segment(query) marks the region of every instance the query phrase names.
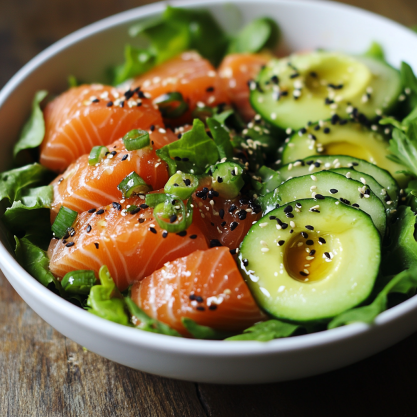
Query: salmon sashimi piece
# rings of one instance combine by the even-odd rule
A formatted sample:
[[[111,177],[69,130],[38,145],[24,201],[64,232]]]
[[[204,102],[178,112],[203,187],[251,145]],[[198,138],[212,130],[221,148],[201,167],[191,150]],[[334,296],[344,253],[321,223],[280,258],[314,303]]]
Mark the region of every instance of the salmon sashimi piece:
[[[205,59],[195,52],[185,52],[180,55],[154,68],[148,72],[134,79],[133,83],[131,88],[140,87],[142,91],[150,94],[154,99],[164,94],[172,92],[180,92],[189,106],[189,110],[180,117],[173,119],[165,119],[167,123],[177,126],[192,122],[192,111],[198,106],[205,106],[214,107],[221,103],[230,103],[227,95],[223,88],[221,80],[213,66]]]
[[[210,184],[206,179],[192,196],[194,208],[193,220],[203,232],[208,241],[209,245],[213,246],[220,244],[234,250],[239,246],[251,227],[254,221],[257,221],[262,216],[261,207],[257,205],[254,201],[244,196],[240,196],[233,199],[226,199],[222,197],[213,195],[212,192],[204,192],[203,189],[211,191]]]
[[[158,108],[148,99],[139,97],[137,92],[129,92],[126,98],[125,93],[113,87],[96,84],[72,88],[48,103],[44,110],[45,130],[45,136],[41,146],[40,163],[56,172],[63,172],[68,166],[82,155],[90,152],[92,147],[98,145],[107,145],[120,138],[133,129],[153,130],[150,136],[156,147],[169,143],[175,139],[175,135],[169,135],[164,127],[163,121]]]
[[[141,281],[133,284],[131,291],[131,299],[150,316],[165,323],[184,335],[189,335],[181,322],[182,317],[190,318],[199,324],[221,330],[234,332],[243,330],[266,318],[260,310],[242,277],[231,254],[227,248],[216,247],[205,251],[198,250],[185,257],[166,263],[163,267]]]
[[[227,94],[229,99],[247,123],[255,116],[255,112],[252,107],[249,100],[250,91],[248,84],[250,80],[255,79],[261,68],[264,65],[270,60],[271,56],[267,54],[236,53],[236,54],[226,55],[218,69],[219,75],[223,83],[223,87]]]
[[[144,205],[138,213],[132,215],[125,210],[133,204],[139,207],[145,203],[143,199],[136,197],[117,203],[105,206],[93,213],[84,212],[78,216],[73,226],[73,236],[65,240],[52,239],[48,251],[50,262],[49,268],[54,275],[61,279],[67,272],[82,269],[94,270],[97,274],[102,265],[107,265],[110,272],[118,288],[123,291],[133,282],[141,279],[162,267],[165,263],[187,255],[197,250],[204,250],[208,248],[205,238],[197,225],[193,224],[187,229],[186,234],[166,233],[159,227],[153,216],[153,209]]]
[[[155,190],[163,188],[169,177],[166,164],[156,154],[150,146],[137,150],[127,151],[121,138],[108,146],[110,154],[105,159],[93,166],[89,165],[88,155],[81,156],[76,162],[72,163],[64,173],[56,178],[52,183],[54,194],[51,213],[52,222],[62,205],[80,213],[89,209],[109,204],[122,198],[122,194],[117,188],[121,181],[129,174],[134,171],[148,184]]]

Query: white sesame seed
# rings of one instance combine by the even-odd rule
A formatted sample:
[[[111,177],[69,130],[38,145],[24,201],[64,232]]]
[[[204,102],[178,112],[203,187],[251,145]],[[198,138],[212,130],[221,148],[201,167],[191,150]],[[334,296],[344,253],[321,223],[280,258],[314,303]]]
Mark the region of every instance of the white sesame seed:
[[[310,187],[310,192],[315,191],[313,190],[317,189],[317,186],[314,185]]]
[[[361,177],[360,180],[364,185],[366,184],[366,180],[365,179]]]
[[[298,242],[297,246],[300,247],[303,245],[303,242],[299,241],[301,242]]]
[[[366,194],[364,194],[365,199],[366,198],[370,198],[370,195]]]
[[[276,117],[276,113],[271,113],[271,115],[270,116],[272,120],[275,120],[277,116]]]
[[[347,179],[351,178],[351,173],[349,172],[347,173],[346,174],[346,178],[349,178]]]
[[[308,275],[309,273],[310,272],[306,269],[302,270],[304,271],[304,273]]]
[[[317,181],[317,180],[316,176],[312,175],[311,174],[311,178],[313,181]]]
[[[294,221],[290,221],[290,226],[293,228],[295,228],[295,225]]]
[[[400,101],[404,101],[406,98],[406,96],[402,94],[398,97],[399,102]]]
[[[264,253],[269,252],[269,248],[264,248],[266,247],[262,248],[261,247],[261,252],[263,252]]]
[[[264,223],[260,223],[259,226],[262,228],[266,227],[267,225],[268,227],[268,223],[266,222],[262,222]]]
[[[316,259],[312,256],[308,256],[307,255],[306,260],[310,261]]]

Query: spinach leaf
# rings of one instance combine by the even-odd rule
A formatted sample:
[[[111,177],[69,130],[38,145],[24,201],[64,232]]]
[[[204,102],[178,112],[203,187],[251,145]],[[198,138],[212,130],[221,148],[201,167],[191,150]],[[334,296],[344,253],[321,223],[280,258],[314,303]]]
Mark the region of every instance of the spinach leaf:
[[[125,302],[130,313],[132,317],[132,321],[135,327],[142,330],[154,333],[163,334],[172,336],[181,337],[181,336],[178,332],[167,325],[159,321],[148,316],[140,307],[136,305],[132,299],[128,296],[129,297],[125,297]]]
[[[219,158],[219,154],[215,142],[207,135],[204,124],[198,119],[194,119],[193,128],[189,131],[183,134],[182,138],[172,143],[167,145],[160,149],[159,156],[164,155],[165,157],[174,158],[178,169],[183,172],[197,174],[203,174],[207,166],[214,164]]]
[[[59,287],[60,285],[49,269],[49,260],[45,252],[27,239],[25,237],[20,239],[15,236],[16,246],[15,252],[18,263],[39,282],[47,288],[51,283]]]
[[[212,135],[218,151],[220,159],[226,158],[227,159],[231,159],[233,156],[233,147],[231,142],[229,133],[224,129],[218,121],[213,118],[208,118],[206,122],[209,128]]]
[[[226,340],[230,341],[239,340],[252,340],[264,342],[279,338],[288,337],[292,335],[295,331],[301,327],[301,326],[280,321],[281,320],[270,320],[258,323],[244,331],[243,334],[227,338]]]
[[[197,339],[221,340],[222,340],[230,336],[232,334],[229,332],[219,331],[207,326],[199,325],[193,320],[189,318],[184,317],[180,320],[184,326],[193,337]]]
[[[386,310],[387,307],[388,295],[392,293],[399,293],[407,295],[414,295],[417,289],[417,268],[415,265],[413,268],[405,270],[394,276],[382,290],[370,305],[355,308],[342,313],[334,318],[329,324],[328,327],[330,329],[355,322],[373,323],[377,315]]]
[[[231,42],[227,51],[229,54],[234,53],[241,53],[246,52],[253,53],[258,52],[265,48],[272,49],[275,47],[278,42],[280,35],[280,31],[278,26],[275,21],[267,17],[263,17],[254,20],[244,27],[234,38]]]
[[[379,43],[375,42],[372,42],[368,49],[364,54],[364,56],[365,56],[385,61],[385,56],[384,51],[382,47]]]
[[[130,322],[123,296],[117,288],[109,272],[107,267],[103,265],[99,271],[99,277],[101,284],[92,286],[87,301],[87,305],[86,309],[91,313],[103,318],[123,325],[130,326]]]
[[[126,45],[124,53],[125,57],[125,63],[113,69],[113,84],[117,85],[135,76],[141,75],[151,69],[156,63],[156,58],[154,54],[150,51],[145,49],[137,48],[130,45]]]
[[[42,143],[45,133],[45,125],[42,111],[40,107],[40,104],[47,95],[47,91],[41,90],[36,93],[32,103],[32,112],[28,120],[23,127],[18,142],[14,145],[13,155],[16,161],[19,152],[26,149],[30,149],[38,147]]]
[[[417,176],[417,123],[411,123],[406,134],[398,128],[394,128],[391,141],[389,141],[390,145],[387,150],[392,153],[387,156],[390,160],[402,165],[407,169],[401,172],[407,175]]]

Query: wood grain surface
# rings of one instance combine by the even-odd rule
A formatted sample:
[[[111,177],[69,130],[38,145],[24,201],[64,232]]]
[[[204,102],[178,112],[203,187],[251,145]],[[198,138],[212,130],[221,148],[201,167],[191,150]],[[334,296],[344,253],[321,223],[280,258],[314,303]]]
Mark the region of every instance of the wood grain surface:
[[[41,417],[80,416],[90,417],[143,416],[224,416],[228,417],[261,416],[293,417],[316,416],[358,417],[365,416],[396,417],[417,416],[415,393],[417,389],[417,333],[388,350],[347,368],[319,376],[291,382],[248,386],[228,386],[190,383],[161,378],[127,368],[85,351],[80,346],[58,333],[36,315],[19,297],[0,272],[0,416],[15,417],[37,416]],[[85,25],[115,13],[150,2],[135,0],[0,0],[0,88],[24,64],[43,49],[67,34]],[[406,25],[417,24],[417,0],[347,0],[343,2],[376,12]]]

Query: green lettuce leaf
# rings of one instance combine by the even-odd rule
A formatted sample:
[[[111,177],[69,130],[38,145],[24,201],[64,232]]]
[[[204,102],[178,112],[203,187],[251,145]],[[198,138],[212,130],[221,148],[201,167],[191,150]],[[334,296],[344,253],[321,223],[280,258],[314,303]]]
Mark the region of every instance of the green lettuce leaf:
[[[407,175],[417,176],[417,123],[412,123],[408,128],[407,134],[397,128],[394,128],[388,151],[392,153],[387,156],[387,158],[407,168],[401,172]]]
[[[412,267],[412,268],[405,270],[394,276],[376,297],[370,305],[359,307],[346,311],[337,316],[329,323],[328,328],[330,329],[356,322],[362,322],[371,324],[379,314],[387,309],[388,295],[392,293],[398,293],[410,296],[415,294],[417,287],[417,266]]]
[[[124,299],[127,307],[132,317],[132,321],[135,327],[142,330],[154,333],[162,334],[179,337],[182,337],[178,332],[167,325],[157,320],[152,318],[145,313],[140,307],[136,305],[132,299],[129,296]]]
[[[364,54],[364,56],[365,56],[385,61],[385,56],[384,51],[382,47],[379,43],[375,42],[372,42],[368,49]]]
[[[208,118],[206,122],[209,128],[212,135],[218,151],[220,160],[221,159],[225,158],[230,160],[233,156],[233,147],[230,138],[230,134],[222,127],[221,123],[213,118]]]
[[[219,331],[207,326],[199,325],[193,320],[189,318],[184,317],[180,320],[184,326],[193,337],[197,339],[220,340],[222,340],[230,336],[232,334],[229,332]]]
[[[273,50],[279,41],[280,33],[280,29],[274,20],[266,17],[262,17],[254,20],[245,26],[233,39],[230,44],[227,52],[230,54],[233,53],[245,53],[243,52],[255,53],[260,51],[265,48]]]
[[[280,321],[281,320],[270,320],[258,323],[244,331],[243,334],[230,337],[224,340],[232,341],[237,340],[252,340],[264,342],[279,338],[288,337],[292,335],[297,330],[301,327],[301,326]]]
[[[40,107],[40,104],[47,95],[47,91],[41,90],[36,93],[32,103],[32,112],[28,120],[23,127],[18,141],[14,147],[13,154],[15,161],[21,150],[36,148],[42,143],[45,133],[45,125],[42,111]]]
[[[219,155],[217,147],[214,141],[207,135],[204,123],[198,119],[194,119],[193,128],[189,131],[183,134],[182,138],[161,148],[158,154],[160,157],[165,156],[165,158],[175,159],[176,164],[179,170],[183,172],[197,174],[203,174],[206,168],[218,161]],[[186,161],[183,160],[185,157]]]
[[[91,313],[108,320],[127,326],[131,326],[129,316],[127,312],[126,305],[123,296],[117,288],[109,272],[107,267],[103,265],[99,271],[99,277],[101,284],[93,286],[90,291],[87,301],[87,305],[86,309]]]

